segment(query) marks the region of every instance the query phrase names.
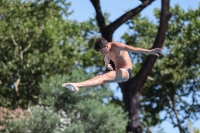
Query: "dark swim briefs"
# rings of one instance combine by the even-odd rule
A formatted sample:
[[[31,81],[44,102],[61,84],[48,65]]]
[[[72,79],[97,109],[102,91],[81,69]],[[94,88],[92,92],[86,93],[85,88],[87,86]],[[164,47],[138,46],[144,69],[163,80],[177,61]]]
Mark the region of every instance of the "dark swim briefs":
[[[128,71],[129,75],[129,80],[132,76],[132,70],[128,67],[124,67],[121,69],[124,69]]]

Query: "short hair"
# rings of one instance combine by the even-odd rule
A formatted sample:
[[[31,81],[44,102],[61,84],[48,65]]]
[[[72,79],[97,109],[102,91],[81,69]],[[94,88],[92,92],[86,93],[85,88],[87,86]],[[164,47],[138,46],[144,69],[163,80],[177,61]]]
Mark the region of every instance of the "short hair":
[[[96,39],[94,43],[94,48],[97,52],[98,51],[103,48],[105,47],[108,42],[107,40],[102,37],[100,37]]]

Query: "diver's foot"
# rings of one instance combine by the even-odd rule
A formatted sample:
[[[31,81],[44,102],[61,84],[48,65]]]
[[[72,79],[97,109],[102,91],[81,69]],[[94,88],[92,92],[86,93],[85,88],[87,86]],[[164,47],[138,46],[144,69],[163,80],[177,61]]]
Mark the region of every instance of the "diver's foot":
[[[66,83],[62,84],[62,87],[66,87],[67,88],[71,91],[74,92],[75,91],[79,91],[79,87],[76,86],[75,83]]]

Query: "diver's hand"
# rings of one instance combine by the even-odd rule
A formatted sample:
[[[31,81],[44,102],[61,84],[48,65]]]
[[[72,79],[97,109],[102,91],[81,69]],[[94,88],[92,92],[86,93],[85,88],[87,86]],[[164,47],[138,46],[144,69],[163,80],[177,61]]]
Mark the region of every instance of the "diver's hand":
[[[112,71],[113,69],[112,65],[110,64],[109,63],[106,67],[110,70]]]
[[[148,54],[153,55],[157,55],[155,56],[159,57],[159,52],[160,54],[162,49],[160,48],[156,48],[154,49],[149,50]]]

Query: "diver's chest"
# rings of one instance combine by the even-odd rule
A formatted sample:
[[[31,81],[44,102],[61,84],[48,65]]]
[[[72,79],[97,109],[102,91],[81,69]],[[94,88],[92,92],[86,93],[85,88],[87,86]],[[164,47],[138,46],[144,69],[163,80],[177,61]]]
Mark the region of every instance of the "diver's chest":
[[[109,53],[109,55],[110,59],[113,60],[119,59],[121,56],[121,52],[120,51],[118,52],[113,52],[115,51]]]

